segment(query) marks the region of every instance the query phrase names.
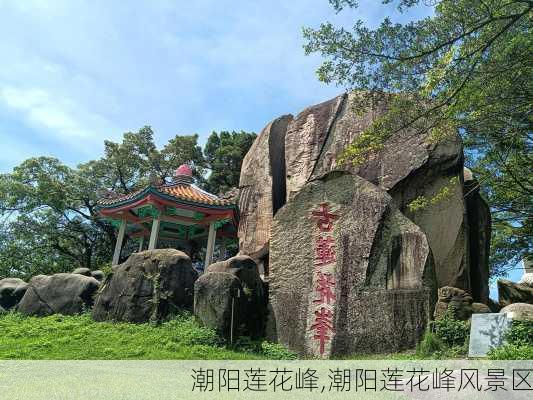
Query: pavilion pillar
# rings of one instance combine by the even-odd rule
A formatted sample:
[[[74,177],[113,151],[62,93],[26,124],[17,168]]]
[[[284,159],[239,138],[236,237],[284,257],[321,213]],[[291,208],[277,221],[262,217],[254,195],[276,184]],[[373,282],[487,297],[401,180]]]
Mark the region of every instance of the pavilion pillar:
[[[125,234],[126,227],[128,222],[124,219],[122,219],[118,234],[114,252],[112,263],[112,265],[118,265],[120,258],[121,251]]]
[[[153,219],[152,224],[152,226],[149,244],[148,250],[152,250],[156,249],[158,241],[159,235],[160,221],[160,217],[158,216],[158,217]]]
[[[220,244],[220,250],[219,261],[224,261],[226,257],[226,244],[224,240],[222,240]]]
[[[204,267],[205,265],[204,271],[205,271],[212,261],[215,244],[216,235],[215,222],[211,222],[209,226],[209,229],[207,245],[205,262]]]
[[[143,250],[144,242],[144,236],[141,236],[140,239],[139,243],[139,247],[138,252],[141,252]]]

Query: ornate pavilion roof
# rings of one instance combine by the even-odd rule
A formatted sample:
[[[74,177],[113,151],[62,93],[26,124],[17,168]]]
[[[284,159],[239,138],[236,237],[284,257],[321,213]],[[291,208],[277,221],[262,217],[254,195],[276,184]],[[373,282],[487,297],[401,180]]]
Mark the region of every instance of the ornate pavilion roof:
[[[187,238],[205,234],[210,222],[221,228],[217,234],[235,236],[238,223],[238,210],[236,204],[230,200],[220,198],[199,188],[193,184],[192,170],[187,165],[183,165],[177,169],[172,183],[157,185],[150,185],[145,188],[123,195],[108,196],[100,199],[97,204],[100,215],[118,227],[120,220],[128,220],[128,228],[133,234],[148,235],[152,219],[158,216],[162,221],[162,231],[169,237]]]
[[[162,185],[152,186],[138,190],[125,195],[108,198],[103,198],[98,201],[98,205],[102,208],[112,207],[132,202],[151,193],[165,197],[172,198],[177,201],[182,201],[190,203],[195,203],[206,206],[235,206],[229,200],[221,199],[216,196],[205,191],[192,184],[174,183]]]
[[[113,208],[125,204],[132,203],[145,197],[150,194],[159,196],[163,199],[174,200],[179,203],[183,202],[189,205],[194,204],[210,207],[210,206],[221,207],[235,207],[233,203],[225,199],[221,199],[215,195],[207,192],[201,189],[193,184],[193,176],[191,168],[187,165],[183,164],[176,170],[173,182],[168,184],[156,185],[152,185],[125,195],[103,198],[98,201],[99,208]]]

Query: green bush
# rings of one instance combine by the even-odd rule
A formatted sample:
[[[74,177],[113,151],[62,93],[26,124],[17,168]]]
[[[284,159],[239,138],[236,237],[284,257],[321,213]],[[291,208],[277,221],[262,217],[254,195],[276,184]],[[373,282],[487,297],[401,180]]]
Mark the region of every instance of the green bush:
[[[497,348],[490,350],[488,354],[488,358],[494,360],[533,360],[533,345],[524,345],[506,344]]]
[[[417,355],[423,357],[427,357],[442,353],[446,350],[447,347],[441,339],[434,333],[429,329],[427,329],[420,343],[417,345],[416,352]]]
[[[280,344],[257,340],[252,339],[246,336],[242,336],[237,338],[234,344],[234,348],[239,351],[254,353],[259,353],[268,359],[283,360],[291,360],[297,358],[297,354],[287,349],[287,348]]]
[[[506,335],[505,340],[510,344],[521,346],[533,346],[533,321],[513,321],[511,328]]]
[[[469,333],[469,322],[457,320],[452,317],[450,313],[446,313],[443,317],[432,322],[431,326],[436,335],[443,341],[446,346],[450,348],[459,347],[461,348],[465,346],[468,341]]]
[[[529,360],[533,359],[533,321],[513,321],[511,328],[509,330],[505,336],[506,344],[491,350],[488,354],[488,359],[499,360]]]
[[[106,277],[112,273],[112,263],[110,262],[106,262],[108,263],[101,264],[97,269],[103,272],[105,276]]]
[[[280,344],[267,342],[266,340],[261,343],[261,352],[265,357],[269,359],[280,360],[290,360],[297,359],[297,354],[287,349],[287,348]]]
[[[416,349],[416,356],[424,358],[455,358],[464,356],[467,351],[469,332],[469,323],[466,321],[455,320],[451,312],[447,312],[444,316],[430,323],[422,339]]]

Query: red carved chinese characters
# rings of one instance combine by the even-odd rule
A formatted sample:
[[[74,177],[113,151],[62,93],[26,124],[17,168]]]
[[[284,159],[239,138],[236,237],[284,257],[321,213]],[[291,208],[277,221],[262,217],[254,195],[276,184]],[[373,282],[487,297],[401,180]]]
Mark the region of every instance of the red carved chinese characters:
[[[313,211],[312,214],[314,218],[316,216],[317,224],[321,232],[330,232],[333,227],[333,221],[339,217],[329,212],[329,208],[328,203],[321,203],[318,211]]]
[[[315,300],[314,299],[314,303],[323,304],[333,304],[335,301],[335,297],[334,290],[335,282],[333,276],[329,273],[324,273],[318,272],[318,276],[316,290],[320,298]]]
[[[334,332],[332,320],[333,316],[333,311],[325,308],[321,306],[320,310],[315,311],[315,323],[310,328],[315,331],[314,339],[318,339],[320,344],[320,354],[323,354],[326,341],[330,341],[329,331]]]
[[[335,240],[331,237],[325,237],[319,236],[317,239],[315,249],[315,265],[321,266],[333,263],[336,261],[335,244]]]
[[[332,269],[336,260],[335,240],[331,233],[334,227],[334,223],[339,217],[331,212],[328,203],[321,203],[317,211],[312,211],[311,215],[316,221],[318,229],[318,234],[315,240],[314,256],[315,273],[314,277],[316,298],[312,301],[316,306],[313,317],[313,323],[309,329],[314,332],[313,338],[319,342],[319,350],[321,355],[324,355],[326,343],[331,340],[331,333],[334,332],[334,313],[332,308],[336,301],[335,288],[335,281],[334,274],[325,270]]]

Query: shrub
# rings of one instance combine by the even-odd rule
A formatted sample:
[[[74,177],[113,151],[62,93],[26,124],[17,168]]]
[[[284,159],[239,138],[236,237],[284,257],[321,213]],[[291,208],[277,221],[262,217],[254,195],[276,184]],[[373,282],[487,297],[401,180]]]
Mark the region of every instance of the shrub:
[[[494,360],[533,360],[533,345],[524,345],[506,344],[497,348],[490,350],[488,354],[488,358]]]
[[[533,346],[533,321],[513,321],[511,328],[506,335],[505,339],[510,344],[521,346]]]
[[[297,359],[297,354],[291,351],[282,345],[280,344],[267,342],[266,340],[261,343],[261,351],[264,356],[269,359],[282,360],[290,360]]]
[[[529,360],[533,359],[533,321],[513,321],[511,328],[509,330],[505,336],[507,343],[497,348],[491,350],[488,354],[488,359],[499,360]]]
[[[427,329],[420,343],[417,345],[416,352],[417,356],[426,357],[434,355],[436,353],[442,353],[446,350],[446,346],[442,340],[434,333],[429,329]]]
[[[291,351],[282,345],[277,343],[273,343],[265,341],[255,340],[245,336],[241,336],[236,339],[234,346],[240,351],[252,353],[258,353],[268,359],[283,360],[291,360],[297,358],[297,354]]]
[[[432,322],[431,325],[435,333],[449,348],[458,347],[464,347],[468,341],[469,333],[469,322],[457,320],[452,317],[451,313],[447,312],[443,317]]]

